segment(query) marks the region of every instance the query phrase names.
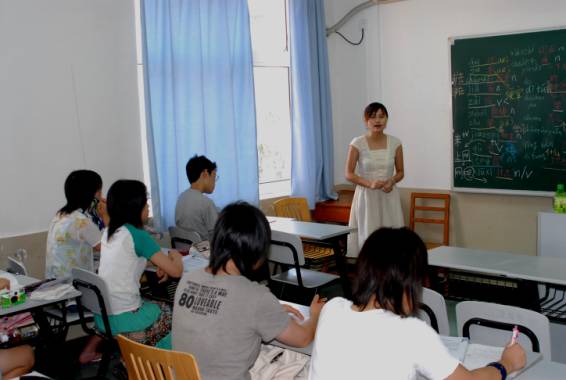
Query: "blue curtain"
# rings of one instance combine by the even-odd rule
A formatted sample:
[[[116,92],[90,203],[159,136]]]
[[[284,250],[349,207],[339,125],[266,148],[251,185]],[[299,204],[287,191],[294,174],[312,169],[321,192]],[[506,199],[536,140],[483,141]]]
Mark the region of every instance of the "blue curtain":
[[[333,142],[329,71],[325,29],[324,0],[289,0],[290,12],[292,92],[292,195],[306,197],[312,209],[316,201],[337,197],[334,188]]]
[[[159,194],[158,210],[153,209],[156,217],[160,217],[162,228],[174,224],[174,210],[178,195],[189,186],[185,171],[186,161],[195,154],[204,154],[218,165],[219,181],[211,197],[219,208],[234,200],[244,200],[254,204],[259,204],[255,108],[253,78],[253,65],[247,0],[143,0],[142,25],[144,31],[147,101],[149,105],[148,120],[151,160],[155,171],[152,182]]]

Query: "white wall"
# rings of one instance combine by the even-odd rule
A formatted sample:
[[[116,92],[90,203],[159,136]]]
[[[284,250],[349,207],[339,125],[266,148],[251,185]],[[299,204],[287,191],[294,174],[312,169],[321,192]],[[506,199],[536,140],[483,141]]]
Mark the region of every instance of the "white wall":
[[[566,0],[403,0],[369,8],[350,21],[341,31],[354,39],[358,38],[360,22],[367,24],[367,34],[363,46],[355,47],[349,45],[335,35],[328,38],[333,105],[335,152],[335,183],[344,182],[343,171],[349,140],[364,132],[361,117],[364,106],[370,101],[382,101],[388,108],[390,114],[388,132],[402,139],[405,158],[405,179],[400,185],[404,187],[438,189],[451,189],[451,118],[448,37],[503,33],[561,26],[566,27]],[[365,1],[359,0],[326,0],[327,25],[331,25],[350,9]]]
[[[139,117],[138,118],[134,13],[133,1],[125,0],[0,0],[0,200],[0,237],[4,237],[45,230],[57,209],[64,204],[63,183],[68,173],[73,169],[88,168],[99,172],[103,178],[105,191],[112,182],[119,178],[142,178]]]
[[[343,34],[351,41],[359,41],[361,34],[361,26],[366,30],[364,40],[360,46],[352,46],[335,33],[327,38],[330,72],[334,131],[334,170],[336,183],[345,183],[344,171],[347,152],[347,148],[352,138],[364,133],[363,110],[369,102],[381,99],[380,82],[380,54],[378,24],[379,7],[373,6],[359,13],[339,30]],[[325,6],[327,27],[334,25],[351,9],[365,1],[359,0],[325,0]]]
[[[451,188],[451,131],[449,37],[504,33],[560,26],[566,26],[566,1],[558,0],[405,0],[380,6],[379,26],[382,49],[381,73],[383,85],[383,99],[389,108],[391,129],[403,142],[407,178],[401,183],[404,187],[447,189]]]

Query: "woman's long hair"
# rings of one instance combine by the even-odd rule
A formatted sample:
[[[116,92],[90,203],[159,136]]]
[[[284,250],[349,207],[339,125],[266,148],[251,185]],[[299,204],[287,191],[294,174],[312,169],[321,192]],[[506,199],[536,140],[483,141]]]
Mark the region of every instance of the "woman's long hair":
[[[60,214],[69,214],[78,209],[86,210],[91,204],[95,197],[96,192],[102,189],[102,180],[99,174],[91,170],[77,170],[70,173],[66,179],[64,186],[64,190],[67,203],[57,212]]]
[[[108,240],[116,230],[125,224],[130,224],[138,228],[143,227],[142,212],[147,202],[147,191],[146,187],[142,182],[135,180],[118,180],[109,188],[107,199],[107,209],[110,219],[108,227]]]
[[[380,228],[369,236],[362,247],[357,262],[357,272],[353,292],[353,303],[363,310],[374,296],[377,303],[383,308],[403,317],[416,314],[419,308],[419,304],[422,291],[422,283],[427,273],[428,261],[426,246],[416,233],[406,228]],[[403,299],[406,294],[409,310],[404,307]]]

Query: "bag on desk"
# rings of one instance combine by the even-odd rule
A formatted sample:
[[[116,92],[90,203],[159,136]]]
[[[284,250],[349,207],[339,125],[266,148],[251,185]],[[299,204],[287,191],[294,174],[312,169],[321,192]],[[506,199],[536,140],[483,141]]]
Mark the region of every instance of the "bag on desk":
[[[310,356],[290,350],[270,345],[262,345],[260,353],[255,363],[250,372],[252,380],[300,380],[307,379],[310,360]]]

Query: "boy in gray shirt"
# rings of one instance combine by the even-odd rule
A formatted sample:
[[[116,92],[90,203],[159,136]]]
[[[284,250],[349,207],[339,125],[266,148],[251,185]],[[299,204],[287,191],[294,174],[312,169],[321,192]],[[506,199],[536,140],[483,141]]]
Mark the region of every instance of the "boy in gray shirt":
[[[175,213],[175,220],[176,226],[184,230],[197,232],[203,240],[210,240],[214,225],[218,216],[218,212],[213,201],[203,194],[211,194],[214,190],[217,177],[217,165],[204,156],[195,155],[187,162],[186,169],[186,173],[191,187],[181,194],[177,201]]]

